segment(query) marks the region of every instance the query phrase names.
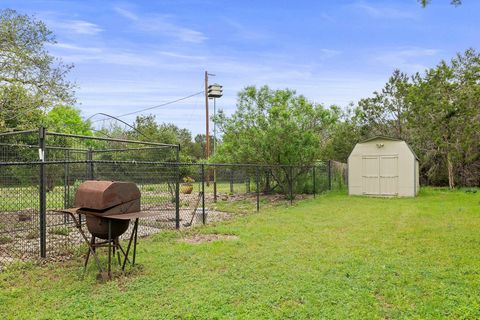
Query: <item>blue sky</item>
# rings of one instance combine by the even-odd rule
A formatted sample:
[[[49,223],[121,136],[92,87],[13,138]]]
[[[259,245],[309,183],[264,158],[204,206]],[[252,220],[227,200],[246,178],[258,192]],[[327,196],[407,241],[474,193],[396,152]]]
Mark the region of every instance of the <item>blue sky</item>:
[[[204,69],[217,75],[211,79],[224,85],[224,97],[218,100],[218,106],[228,113],[234,111],[237,92],[247,85],[268,85],[274,88],[291,88],[318,103],[345,106],[380,89],[396,67],[408,73],[421,71],[470,47],[477,48],[480,41],[480,1],[465,0],[463,6],[455,7],[449,5],[449,0],[433,0],[429,7],[423,10],[416,0],[388,1],[361,0],[343,1],[190,1],[186,0],[144,1],[2,1],[0,7],[16,9],[20,12],[32,14],[45,21],[57,36],[58,44],[49,47],[49,52],[76,66],[68,77],[77,83],[78,106],[85,118],[98,112],[118,115],[159,104],[203,90],[203,75]],[[201,95],[152,112],[159,122],[172,122],[195,133],[204,132],[204,100]],[[135,116],[121,118],[131,123]]]

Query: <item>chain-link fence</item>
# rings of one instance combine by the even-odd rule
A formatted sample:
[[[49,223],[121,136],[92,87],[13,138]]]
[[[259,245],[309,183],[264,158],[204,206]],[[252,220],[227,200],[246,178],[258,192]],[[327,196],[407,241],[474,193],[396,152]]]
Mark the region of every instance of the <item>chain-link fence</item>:
[[[224,219],[232,215],[224,208],[218,210],[218,204],[223,202],[242,201],[259,210],[263,199],[275,198],[288,203],[294,201],[295,195],[306,194],[315,195],[338,185],[335,181],[344,181],[343,175],[339,176],[331,162],[317,164],[313,166],[268,166],[237,164],[212,164],[182,163],[178,162],[179,146],[174,145],[107,138],[77,136],[47,132],[43,128],[39,130],[0,134],[0,264],[11,261],[30,259],[38,257],[54,257],[71,252],[82,240],[69,216],[57,210],[73,207],[76,189],[84,180],[104,180],[127,181],[136,183],[141,192],[141,210],[151,212],[153,216],[140,220],[139,235],[144,236],[156,233],[163,229],[175,229]]]

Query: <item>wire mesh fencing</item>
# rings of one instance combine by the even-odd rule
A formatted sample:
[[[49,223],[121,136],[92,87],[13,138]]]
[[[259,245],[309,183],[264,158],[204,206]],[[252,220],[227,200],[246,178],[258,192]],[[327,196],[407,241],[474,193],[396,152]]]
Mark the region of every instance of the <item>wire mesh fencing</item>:
[[[118,139],[91,137],[53,133],[41,129],[0,135],[0,265],[10,261],[60,256],[70,253],[82,242],[81,236],[75,229],[70,217],[58,210],[75,207],[75,193],[79,185],[86,180],[105,180],[134,182],[141,191],[141,210],[153,214],[148,218],[141,219],[138,232],[140,236],[151,235],[165,229],[178,229],[225,219],[232,215],[229,207],[234,203],[244,203],[249,209],[258,210],[266,202],[274,200],[291,204],[297,196],[308,194],[312,196],[332,188],[333,167],[330,163],[319,163],[313,166],[269,166],[263,165],[179,163],[179,146]],[[85,216],[79,216],[80,221],[85,221]]]

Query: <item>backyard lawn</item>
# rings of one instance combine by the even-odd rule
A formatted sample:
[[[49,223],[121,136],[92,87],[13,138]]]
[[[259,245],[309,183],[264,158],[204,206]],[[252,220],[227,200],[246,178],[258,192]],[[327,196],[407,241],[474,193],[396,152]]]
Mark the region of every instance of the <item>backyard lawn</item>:
[[[257,214],[240,215],[231,220],[183,232],[167,231],[139,242],[138,261],[141,265],[126,277],[105,283],[96,283],[93,262],[85,280],[80,280],[82,257],[65,262],[36,266],[31,264],[17,265],[0,274],[0,312],[2,318],[45,319],[57,318],[142,319],[186,318],[198,319],[233,318],[243,319],[300,318],[310,319],[327,318],[353,319],[398,318],[480,318],[480,193],[425,188],[417,199],[389,199],[350,197],[340,193],[331,193],[298,202],[291,207],[284,205],[263,209]],[[234,235],[239,238],[203,243],[186,243],[180,240],[196,233],[207,234],[216,233]],[[233,208],[248,211],[253,205],[244,204]]]

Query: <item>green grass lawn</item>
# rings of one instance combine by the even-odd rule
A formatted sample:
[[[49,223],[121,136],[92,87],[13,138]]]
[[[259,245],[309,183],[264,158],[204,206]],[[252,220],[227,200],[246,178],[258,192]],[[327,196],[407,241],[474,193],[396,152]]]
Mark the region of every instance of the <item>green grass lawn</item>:
[[[293,207],[277,206],[263,210],[258,214],[241,215],[229,221],[181,233],[170,231],[140,241],[138,260],[142,265],[128,276],[103,284],[95,282],[95,271],[93,262],[86,279],[80,280],[81,259],[47,265],[42,267],[30,265],[16,266],[0,274],[0,312],[2,318],[45,319],[49,318],[134,319],[190,318],[195,319],[234,318],[240,319],[331,318],[343,319],[454,318],[480,319],[480,193],[425,189],[417,199],[388,199],[352,197],[337,193],[331,193],[297,203]],[[187,244],[177,240],[194,232],[235,234],[239,239],[198,244]]]

